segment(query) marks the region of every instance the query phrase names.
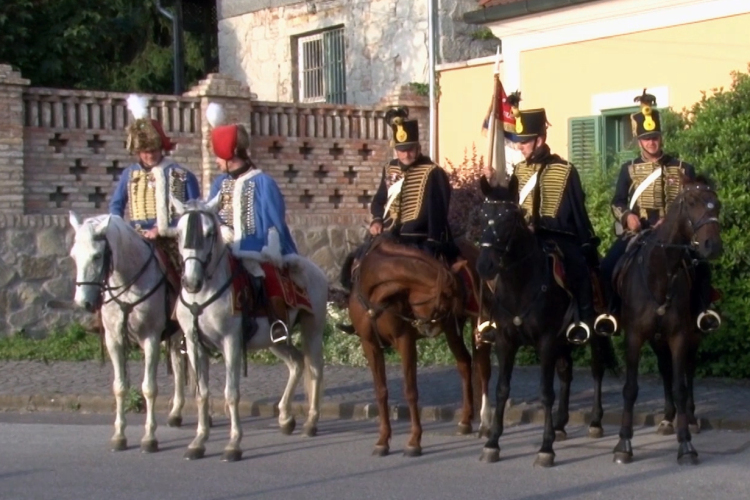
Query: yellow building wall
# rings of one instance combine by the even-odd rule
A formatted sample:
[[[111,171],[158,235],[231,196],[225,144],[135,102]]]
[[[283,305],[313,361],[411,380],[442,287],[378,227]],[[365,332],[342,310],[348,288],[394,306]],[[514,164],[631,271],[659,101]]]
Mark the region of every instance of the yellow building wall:
[[[437,109],[438,163],[445,168],[449,167],[447,159],[457,166],[461,164],[466,154],[470,159],[472,152],[472,147],[476,146],[478,156],[487,157],[488,141],[481,133],[482,123],[488,111],[493,91],[494,63],[478,65],[439,71],[439,88],[440,92]]]
[[[520,63],[522,94],[522,108],[546,107],[550,127],[547,139],[554,153],[568,153],[568,118],[592,115],[591,97],[597,94],[649,87],[668,86],[670,108],[677,110],[687,107],[701,99],[701,91],[730,86],[732,70],[747,72],[750,59],[750,14],[746,14],[697,23],[525,52],[521,53]]]

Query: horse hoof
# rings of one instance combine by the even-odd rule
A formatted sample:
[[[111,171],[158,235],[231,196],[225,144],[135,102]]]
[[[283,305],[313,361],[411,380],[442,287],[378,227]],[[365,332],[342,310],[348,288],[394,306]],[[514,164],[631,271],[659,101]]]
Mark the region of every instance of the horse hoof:
[[[486,438],[490,438],[491,433],[490,429],[482,426],[480,426],[477,436],[478,439]]]
[[[205,448],[201,447],[202,448],[188,448],[184,455],[184,460],[195,460],[203,458],[205,454]]]
[[[542,467],[547,468],[554,466],[555,453],[539,452],[534,462],[534,466],[538,466]]]
[[[674,435],[674,427],[671,421],[666,420],[662,420],[658,426],[656,432],[658,435],[665,436]]]
[[[588,430],[588,434],[589,438],[595,439],[599,439],[603,437],[604,435],[603,429],[602,427],[590,426]]]
[[[313,437],[317,436],[318,430],[317,426],[315,425],[304,425],[303,428],[303,435],[307,437]]]
[[[154,453],[158,452],[158,441],[154,439],[152,440],[142,441],[140,447],[142,453]]]
[[[238,449],[226,449],[223,453],[221,459],[222,462],[236,462],[242,460],[242,450]]]
[[[291,435],[295,429],[296,425],[296,423],[295,419],[291,419],[290,421],[280,426],[280,430],[283,435]]]
[[[385,445],[376,445],[373,450],[372,455],[374,456],[383,457],[388,455],[389,453],[389,446]]]
[[[472,433],[472,424],[470,423],[467,424],[463,423],[459,423],[458,425],[457,434],[460,435],[468,435]]]
[[[480,457],[480,461],[487,463],[497,463],[500,459],[500,448],[484,448]]]
[[[694,424],[689,424],[688,427],[690,433],[693,434],[699,434],[701,431],[700,424],[698,423]]]
[[[697,452],[688,453],[681,455],[683,456],[678,456],[678,464],[682,466],[685,465],[698,465],[699,461]]]
[[[565,430],[555,430],[555,441],[560,442],[565,441],[567,438],[567,434]]]
[[[404,456],[407,457],[420,457],[422,454],[422,450],[421,446],[407,446],[404,451]]]
[[[613,459],[614,463],[621,464],[627,464],[631,463],[633,458],[631,454],[624,452],[615,452],[614,455]]]
[[[113,438],[111,441],[111,451],[117,452],[118,451],[123,451],[127,449],[127,439],[124,437],[120,438]]]
[[[181,427],[182,423],[182,417],[180,416],[170,416],[167,423],[169,427],[177,428]]]

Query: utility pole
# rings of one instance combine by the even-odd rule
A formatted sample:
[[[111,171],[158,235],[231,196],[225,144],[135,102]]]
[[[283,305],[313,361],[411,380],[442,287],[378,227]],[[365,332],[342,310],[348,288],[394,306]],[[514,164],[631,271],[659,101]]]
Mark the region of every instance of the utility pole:
[[[174,0],[174,13],[162,7],[161,0],[156,0],[156,6],[160,13],[172,22],[173,40],[173,71],[174,95],[181,95],[184,91],[184,62],[183,39],[183,27],[182,0]]]

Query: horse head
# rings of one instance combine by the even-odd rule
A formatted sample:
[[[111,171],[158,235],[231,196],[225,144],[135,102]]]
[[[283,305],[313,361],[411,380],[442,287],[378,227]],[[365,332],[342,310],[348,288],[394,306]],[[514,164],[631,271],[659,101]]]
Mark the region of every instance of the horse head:
[[[682,190],[670,208],[665,221],[665,226],[669,226],[668,220],[673,219],[677,225],[677,233],[685,239],[689,241],[694,250],[702,257],[709,260],[717,258],[722,253],[722,240],[720,232],[719,216],[721,205],[717,194],[706,177],[699,176],[694,180],[684,179]]]
[[[205,203],[199,200],[193,200],[183,203],[175,199],[171,199],[176,212],[180,217],[177,227],[177,234],[179,250],[183,263],[181,282],[183,288],[189,293],[197,293],[201,291],[206,281],[210,276],[208,270],[218,255],[213,250],[224,243],[221,234],[221,224],[218,217],[218,203]],[[215,270],[217,264],[212,266]]]
[[[477,263],[477,270],[481,278],[487,280],[495,278],[502,268],[506,266],[514,245],[521,231],[528,231],[525,219],[525,211],[514,201],[496,197],[487,197],[484,202],[481,213],[482,223],[482,233],[480,239],[480,253]]]
[[[112,253],[107,237],[107,233],[111,219],[111,215],[98,216],[83,220],[72,210],[69,214],[69,221],[75,232],[74,243],[70,253],[76,265],[76,284],[74,300],[75,304],[89,312],[94,312],[101,306],[104,286],[112,268]]]

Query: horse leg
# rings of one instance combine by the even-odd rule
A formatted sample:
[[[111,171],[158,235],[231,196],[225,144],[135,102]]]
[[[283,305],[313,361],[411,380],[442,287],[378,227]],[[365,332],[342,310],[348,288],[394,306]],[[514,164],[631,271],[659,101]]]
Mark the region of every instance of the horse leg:
[[[461,324],[453,322],[445,330],[445,334],[448,346],[456,360],[457,368],[462,381],[462,391],[463,395],[462,414],[458,426],[458,433],[464,435],[472,433],[473,407],[472,378],[472,360],[463,340]],[[415,358],[414,365],[416,368],[416,346],[415,349]],[[416,373],[414,386],[416,392]]]
[[[126,421],[124,404],[128,389],[128,383],[125,373],[126,360],[124,346],[122,342],[115,339],[107,331],[105,334],[106,345],[113,367],[114,372],[113,389],[116,405],[114,426],[115,430],[110,442],[112,451],[121,451],[127,449],[127,440],[125,435]]]
[[[496,404],[490,434],[484,446],[480,460],[485,462],[492,463],[499,461],[499,439],[502,435],[504,430],[504,414],[506,403],[510,393],[510,384],[516,353],[519,346],[507,339],[506,335],[497,335],[495,344],[496,354],[498,359],[499,371],[498,379],[496,389]]]
[[[205,443],[209,436],[210,424],[209,426],[208,403],[209,394],[208,383],[208,357],[202,346],[198,343],[197,338],[190,338],[193,336],[188,335],[186,341],[188,353],[191,365],[196,375],[197,380],[197,384],[195,396],[196,405],[198,412],[198,422],[196,432],[196,436],[189,445],[184,457],[187,460],[191,460],[203,458],[205,454]]]
[[[633,436],[633,409],[638,393],[638,368],[642,343],[640,336],[630,332],[626,332],[626,382],[623,389],[623,393],[624,405],[621,424],[621,428],[619,434],[620,438],[614,449],[614,460],[616,463],[625,464],[632,462],[633,453],[631,441]]]
[[[686,344],[686,338],[679,334],[670,338],[670,348],[672,355],[673,381],[673,395],[677,409],[676,422],[677,439],[679,443],[678,452],[678,464],[698,464],[698,454],[691,442],[691,435],[688,426],[687,411],[687,397],[686,374],[685,367],[689,348]]]
[[[396,339],[396,346],[401,356],[404,378],[404,391],[410,413],[411,427],[411,435],[403,454],[409,457],[414,457],[421,456],[422,452],[421,443],[422,429],[419,412],[418,403],[417,368],[417,354],[416,339],[414,335],[407,334]],[[469,361],[466,376],[470,378],[470,359]],[[471,401],[469,398],[469,405]]]
[[[541,399],[544,409],[544,424],[543,441],[534,463],[535,466],[550,467],[554,465],[554,460],[555,454],[553,448],[553,444],[555,440],[555,434],[552,419],[552,408],[555,399],[554,386],[555,364],[556,366],[555,339],[552,337],[546,337],[541,340],[540,351],[541,379],[541,389],[540,393]]]
[[[491,344],[481,343],[476,348],[473,360],[479,373],[482,398],[481,400],[480,419],[480,425],[478,433],[478,438],[488,438],[490,435],[490,430],[492,426],[492,412],[491,403],[489,397],[489,384],[491,376]]]
[[[650,344],[657,358],[658,367],[663,383],[665,404],[664,411],[664,416],[657,428],[657,434],[662,435],[670,435],[674,434],[674,429],[673,422],[676,412],[672,391],[673,381],[673,375],[671,353],[668,345],[664,343],[658,343],[652,340]]]
[[[379,421],[380,421],[379,436],[373,451],[373,455],[380,456],[385,456],[389,454],[389,444],[392,432],[388,410],[388,392],[385,367],[384,356],[382,349],[374,343],[374,339],[365,339],[360,337],[362,349],[372,373],[376,398],[377,398]]]
[[[304,386],[307,394],[309,407],[307,419],[303,427],[303,434],[309,438],[317,435],[323,384],[324,359],[323,354],[323,345],[326,316],[326,310],[321,308],[321,312],[317,315],[304,314],[301,321],[302,345],[304,357],[305,377]]]
[[[155,402],[158,392],[156,381],[157,369],[159,357],[159,340],[158,336],[153,335],[146,338],[142,343],[142,347],[144,354],[145,367],[142,385],[142,391],[146,404],[146,412],[145,431],[140,446],[142,453],[152,453],[158,451],[158,442],[155,436],[156,423],[155,414]]]
[[[185,359],[180,349],[181,339],[181,332],[171,336],[167,342],[169,350],[174,379],[174,394],[172,402],[172,407],[168,419],[168,427],[180,427],[182,423],[182,412],[185,401],[185,387],[186,383],[185,376]]]
[[[555,365],[557,374],[560,382],[560,394],[557,414],[554,420],[553,425],[556,441],[563,441],[568,437],[565,428],[569,420],[569,405],[573,366],[570,348],[566,346],[565,351],[556,361]]]
[[[285,435],[291,435],[296,427],[296,421],[291,409],[291,402],[298,383],[302,374],[303,364],[303,357],[299,350],[293,346],[281,343],[270,347],[270,350],[280,359],[286,364],[289,371],[289,377],[283,393],[278,405],[279,411],[279,416],[278,420],[281,433]]]
[[[687,410],[688,428],[691,434],[696,434],[700,433],[700,424],[695,415],[694,382],[695,373],[697,366],[697,357],[698,345],[693,345],[688,348],[687,359],[685,368],[686,376],[687,398]]]
[[[611,340],[597,335],[593,335],[590,341],[591,349],[591,371],[594,382],[594,399],[592,409],[592,416],[588,431],[588,436],[595,439],[602,438],[603,434],[602,420],[603,418],[602,393],[602,383],[605,370],[605,365],[603,359],[603,342],[611,342]]]
[[[226,371],[225,404],[229,408],[230,424],[230,439],[222,454],[221,460],[225,462],[233,462],[241,460],[242,452],[240,445],[243,435],[239,414],[240,385],[239,381],[241,376],[242,354],[241,344],[242,340],[241,327],[237,327],[235,335],[228,335],[224,338],[223,347]]]

